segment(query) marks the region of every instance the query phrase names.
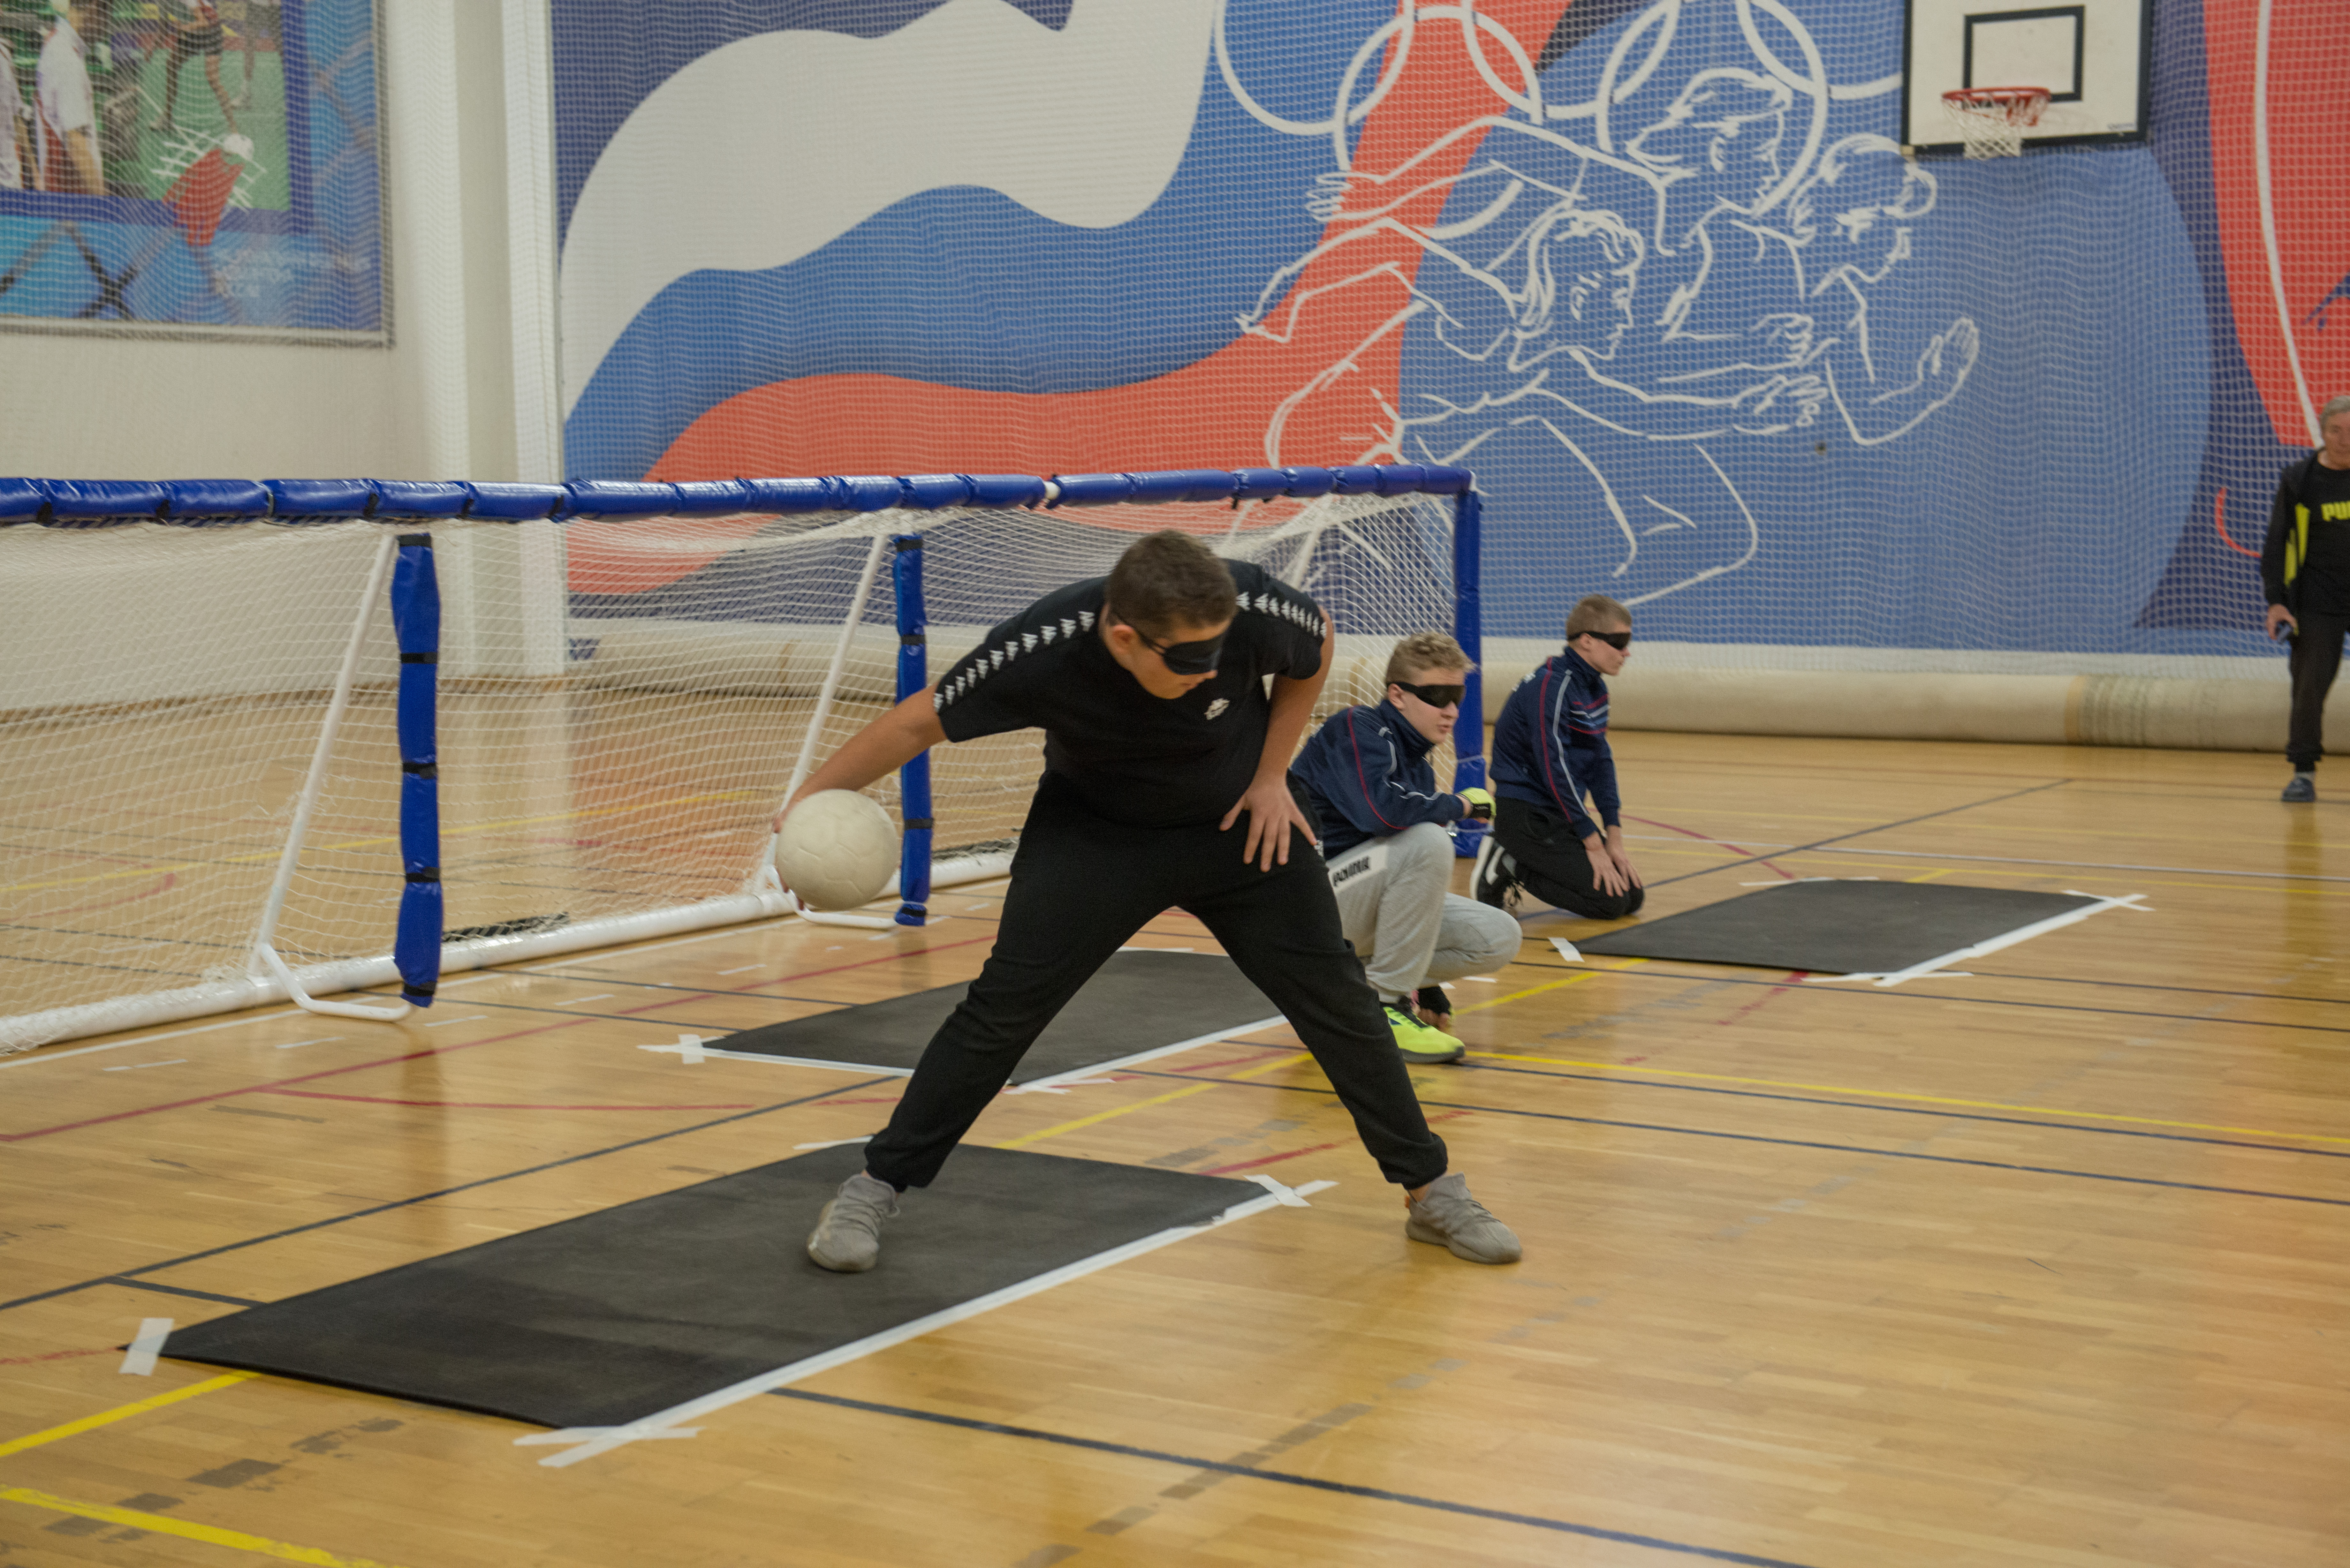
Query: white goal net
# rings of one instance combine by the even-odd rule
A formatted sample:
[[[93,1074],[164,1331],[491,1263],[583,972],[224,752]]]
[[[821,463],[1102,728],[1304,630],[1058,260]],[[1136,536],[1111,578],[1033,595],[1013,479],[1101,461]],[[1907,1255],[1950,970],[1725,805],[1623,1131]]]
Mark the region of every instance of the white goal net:
[[[430,531],[442,601],[436,742],[445,969],[455,970],[788,911],[761,876],[771,816],[802,757],[811,767],[896,699],[899,651],[892,541],[919,537],[932,679],[999,621],[1053,587],[1104,573],[1141,531],[1181,526],[1305,587],[1335,618],[1342,649],[1323,704],[1378,700],[1388,648],[1406,630],[1455,627],[1451,496],[1419,493],[1056,509],[970,506],[556,521],[286,519],[170,521],[49,516],[0,528],[0,656],[12,672],[0,732],[7,829],[0,846],[0,1050],[250,1005],[284,996],[255,954],[265,942],[314,993],[386,983],[402,879],[397,651],[380,579],[391,538]],[[1039,769],[1040,736],[1029,732],[933,753],[933,877],[943,883],[1003,869]],[[339,722],[331,725],[339,670],[355,648]],[[898,815],[895,775],[868,792]],[[315,797],[297,843],[289,837],[313,776]]]

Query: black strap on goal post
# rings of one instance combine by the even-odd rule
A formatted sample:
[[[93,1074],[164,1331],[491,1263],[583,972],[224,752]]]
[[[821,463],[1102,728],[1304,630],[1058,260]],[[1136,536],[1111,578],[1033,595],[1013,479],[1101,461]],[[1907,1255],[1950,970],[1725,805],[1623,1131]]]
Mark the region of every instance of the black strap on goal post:
[[[432,1005],[440,971],[443,923],[437,783],[437,679],[441,608],[430,533],[401,534],[390,589],[390,603],[400,660],[397,699],[397,731],[402,770],[400,812],[401,859],[405,875],[393,954],[406,1001],[421,1008]]]

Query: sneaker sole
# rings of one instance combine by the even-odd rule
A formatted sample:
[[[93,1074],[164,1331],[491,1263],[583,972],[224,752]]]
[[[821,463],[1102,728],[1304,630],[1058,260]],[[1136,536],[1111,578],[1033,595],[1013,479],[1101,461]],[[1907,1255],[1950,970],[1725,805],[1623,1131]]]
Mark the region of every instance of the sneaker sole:
[[[828,1260],[822,1252],[815,1241],[811,1240],[806,1248],[807,1256],[820,1267],[834,1272],[847,1273],[868,1272],[878,1264],[878,1251],[875,1257],[859,1260],[852,1258],[837,1261]]]
[[[1460,1062],[1465,1055],[1465,1047],[1440,1053],[1419,1053],[1398,1046],[1399,1053],[1407,1062],[1426,1064],[1447,1064]]]

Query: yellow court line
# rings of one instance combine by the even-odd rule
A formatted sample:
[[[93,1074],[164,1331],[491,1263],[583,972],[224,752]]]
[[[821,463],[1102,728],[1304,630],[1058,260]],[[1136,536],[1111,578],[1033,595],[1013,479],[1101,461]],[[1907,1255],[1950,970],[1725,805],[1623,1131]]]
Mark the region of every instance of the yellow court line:
[[[1626,1073],[1638,1076],[1682,1078],[1973,1108],[2039,1114],[2207,1132],[2228,1133],[2312,1142],[2350,1144],[2348,1137],[2157,1118],[1852,1087],[1652,1068],[1602,1062],[1556,1058],[1479,1050],[1475,1058],[1523,1062]]]
[[[120,1506],[85,1502],[31,1489],[0,1486],[0,1500],[158,1533],[161,1533],[324,1568],[393,1568],[374,1559],[342,1555],[222,1527],[213,1526]]]
[[[1310,1053],[1300,1053],[1279,1057],[1226,1078],[1209,1079],[1139,1101],[1086,1116],[1003,1142],[994,1147],[1006,1149],[1021,1147],[1148,1107],[1195,1095],[1223,1083],[1238,1081],[1310,1059]]]
[[[0,1457],[5,1457],[111,1424],[133,1416],[253,1379],[260,1375],[250,1372],[232,1372],[19,1438],[0,1442]]]

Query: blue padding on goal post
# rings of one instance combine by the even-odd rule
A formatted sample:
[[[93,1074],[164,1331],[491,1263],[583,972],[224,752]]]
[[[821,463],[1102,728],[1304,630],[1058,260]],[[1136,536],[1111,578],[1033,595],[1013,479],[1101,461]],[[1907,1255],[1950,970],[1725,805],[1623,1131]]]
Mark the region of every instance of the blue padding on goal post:
[[[734,515],[757,510],[752,504],[750,486],[740,481],[681,482],[666,487],[674,493],[673,514],[681,517],[702,517]]]
[[[472,495],[468,486],[455,482],[415,481],[369,481],[375,493],[375,505],[367,514],[376,518],[432,520],[455,518],[463,515]]]
[[[265,481],[264,486],[273,497],[272,516],[276,521],[292,523],[341,521],[369,516],[379,499],[375,483],[366,480],[299,479]]]
[[[1454,496],[1453,560],[1455,614],[1453,635],[1471,663],[1453,731],[1457,754],[1452,786],[1455,792],[1487,784],[1487,763],[1482,748],[1484,732],[1481,676],[1476,667],[1482,663],[1482,502],[1474,490],[1464,490]],[[1453,837],[1457,855],[1465,857],[1475,855],[1490,826],[1464,818],[1455,825]]]
[[[46,519],[50,504],[47,494],[37,482],[27,478],[0,478],[0,526],[38,523]]]
[[[1045,482],[1041,477],[1024,475],[967,475],[973,487],[971,504],[991,508],[1032,507],[1044,504],[1046,494]]]
[[[400,535],[390,590],[390,604],[400,659],[396,713],[401,764],[400,855],[404,874],[394,951],[404,999],[416,1006],[431,1006],[440,973],[444,904],[442,883],[437,783],[437,672],[441,609],[430,534]]]
[[[565,486],[567,501],[554,514],[558,519],[608,522],[633,521],[682,514],[677,485],[660,483],[605,481],[578,481]]]
[[[215,523],[234,524],[269,517],[273,510],[274,499],[269,490],[258,482],[244,480],[176,480],[166,483],[169,521],[193,525]]]
[[[837,508],[830,487],[835,482],[822,478],[745,479],[736,481],[744,504],[735,510],[750,514],[795,514]],[[681,484],[681,491],[691,488]]]
[[[899,925],[920,926],[926,923],[933,839],[933,815],[930,754],[926,749],[906,763],[899,771],[902,835],[899,881],[901,904],[894,918]],[[896,689],[899,701],[920,693],[928,684],[922,540],[919,535],[893,535],[892,583],[895,594],[897,628],[899,638]]]
[[[541,483],[480,483],[464,485],[471,497],[463,515],[468,519],[515,522],[546,520],[570,501],[569,493],[563,485]]]
[[[58,527],[104,527],[161,520],[168,513],[170,499],[167,488],[159,482],[107,481],[36,481],[49,503],[48,523]]]

